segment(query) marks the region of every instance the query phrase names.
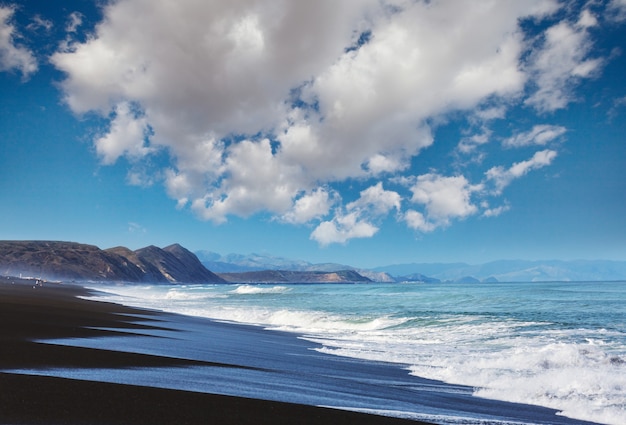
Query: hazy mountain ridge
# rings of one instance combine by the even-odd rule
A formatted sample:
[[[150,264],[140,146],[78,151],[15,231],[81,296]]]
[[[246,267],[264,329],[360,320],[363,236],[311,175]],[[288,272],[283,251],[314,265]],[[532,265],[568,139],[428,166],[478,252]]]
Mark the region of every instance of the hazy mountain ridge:
[[[395,282],[396,280],[386,272],[367,269],[356,268],[349,265],[334,263],[319,263],[315,264],[302,260],[295,260],[282,257],[252,253],[248,255],[236,254],[221,255],[216,252],[206,251],[196,251],[195,253],[205,267],[219,274],[245,273],[248,272],[262,272],[274,270],[279,271],[322,272],[352,271],[373,282]],[[310,276],[315,279],[315,274]]]
[[[559,260],[538,261],[516,260],[500,260],[477,265],[471,265],[464,263],[420,263],[400,264],[378,267],[373,270],[389,273],[394,276],[404,276],[413,273],[420,273],[444,281],[458,281],[468,277],[472,277],[482,281],[495,280],[506,282],[525,281],[585,281],[626,280],[626,261],[592,260],[573,260],[569,261]]]
[[[547,261],[503,260],[476,265],[461,263],[417,263],[389,265],[365,270],[346,265],[331,263],[312,264],[306,261],[258,254],[245,255],[235,254],[224,256],[208,251],[199,251],[197,255],[177,244],[162,248],[150,246],[133,251],[122,246],[103,250],[95,246],[73,242],[45,241],[0,241],[0,275],[17,275],[22,274],[50,279],[142,282],[218,283],[235,282],[258,283],[339,282],[414,282],[435,283],[445,281],[465,282],[566,281],[597,281],[626,280],[626,261],[588,260],[564,261],[559,260]]]
[[[224,256],[214,252],[204,250],[194,252],[200,261],[208,268],[217,272],[232,273],[248,271],[280,270],[303,271],[324,271],[351,270],[355,267],[332,263],[315,264],[302,260],[295,260],[282,257],[252,253],[247,255],[232,253]]]
[[[419,282],[432,283],[450,281],[471,283],[478,281],[489,282],[500,281],[504,282],[527,281],[583,281],[626,280],[626,261],[592,260],[580,260],[570,261],[556,260],[538,261],[516,260],[499,260],[476,265],[458,262],[454,263],[417,263],[397,264],[377,267],[370,269],[361,269],[346,265],[331,263],[314,264],[301,260],[292,260],[287,258],[258,254],[243,255],[239,254],[230,254],[225,256],[209,251],[198,251],[197,255],[206,267],[219,273],[228,273],[271,270],[314,271],[352,270],[375,282]]]

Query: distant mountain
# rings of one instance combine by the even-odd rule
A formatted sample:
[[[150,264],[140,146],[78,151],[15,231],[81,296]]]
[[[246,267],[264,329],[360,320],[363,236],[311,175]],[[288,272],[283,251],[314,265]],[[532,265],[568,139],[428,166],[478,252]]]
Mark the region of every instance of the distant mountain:
[[[0,241],[0,275],[17,275],[22,274],[49,279],[145,282],[224,283],[222,279],[204,267],[194,254],[177,244],[169,246],[163,249],[151,246],[134,251],[124,247],[119,247],[103,250],[95,246],[71,242],[49,241]]]
[[[427,276],[420,273],[414,273],[409,275],[396,277],[395,280],[399,282],[409,282],[430,283],[437,283],[441,282],[439,279]]]
[[[250,271],[277,270],[308,271],[330,271],[352,269],[352,267],[338,264],[327,264],[317,265],[301,260],[295,260],[274,256],[258,254],[250,254],[248,255],[236,254],[221,255],[210,251],[196,251],[195,254],[206,267],[216,272],[225,273],[232,273]]]
[[[374,271],[386,272],[393,276],[405,276],[414,273],[420,273],[444,281],[467,281],[471,278],[483,281],[499,281],[504,282],[527,281],[599,281],[626,280],[626,261],[585,260],[567,261],[554,260],[548,261],[502,260],[476,265],[471,265],[464,263],[420,263],[402,264],[378,267]]]
[[[589,261],[585,260],[573,261],[541,261],[503,260],[474,265],[460,262],[452,263],[414,263],[390,265],[368,269],[360,269],[348,265],[332,263],[313,264],[305,261],[267,255],[255,254],[246,255],[236,254],[222,255],[208,251],[200,251],[195,253],[205,266],[216,273],[236,273],[253,271],[276,270],[305,271],[322,271],[331,272],[341,270],[352,270],[375,282],[421,282],[432,283],[449,281],[460,282],[492,282],[539,281],[581,281],[626,280],[626,261]]]
[[[236,273],[220,273],[220,277],[231,283],[366,283],[373,281],[352,270],[344,270],[332,272],[316,271],[299,271],[277,270],[265,270],[263,271],[255,271]]]
[[[395,277],[408,276],[415,274],[421,274],[427,276],[436,277],[441,279],[442,274],[450,270],[464,270],[467,268],[472,267],[468,264],[464,263],[409,263],[405,264],[398,264],[376,267],[372,269],[375,271],[385,272]],[[460,272],[458,277],[463,276]]]
[[[390,265],[367,270],[334,263],[315,264],[304,261],[257,254],[244,255],[234,254],[224,256],[208,251],[200,251],[195,254],[178,244],[161,248],[150,246],[133,251],[122,246],[103,250],[95,246],[71,242],[45,241],[0,241],[0,275],[17,275],[21,274],[48,279],[144,282],[218,283],[235,282],[257,283],[340,282],[414,282],[434,283],[449,281],[472,283],[479,282],[552,281],[599,281],[626,280],[626,261],[591,261],[587,260],[569,261],[538,261],[504,260],[475,265],[463,263],[418,263]]]
[[[217,253],[209,251],[196,251],[195,253],[205,267],[219,274],[227,274],[274,270],[289,271],[312,272],[324,272],[353,271],[373,282],[395,282],[395,279],[385,272],[380,272],[372,270],[360,269],[346,265],[334,263],[320,263],[316,264],[301,260],[296,260],[275,256],[256,254],[243,255],[239,254],[230,254],[223,256]]]
[[[196,251],[195,253],[204,266],[217,273],[234,273],[281,269],[288,270],[305,270],[309,263],[302,261],[284,259],[286,258],[254,254],[247,255],[235,254],[229,254],[224,256],[210,251]]]

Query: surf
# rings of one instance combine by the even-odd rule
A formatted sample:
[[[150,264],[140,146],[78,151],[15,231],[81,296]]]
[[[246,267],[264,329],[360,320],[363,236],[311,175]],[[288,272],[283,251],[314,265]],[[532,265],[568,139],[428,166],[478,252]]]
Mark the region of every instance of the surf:
[[[609,424],[626,424],[626,325],[622,311],[626,296],[626,282],[608,283],[538,283],[458,285],[397,285],[389,284],[355,285],[224,285],[154,286],[139,288],[124,286],[114,288],[118,302],[138,304],[156,309],[230,322],[251,324],[270,329],[297,333],[302,338],[320,344],[319,352],[361,359],[399,363],[415,376],[473,387],[476,396],[554,408],[569,417]]]

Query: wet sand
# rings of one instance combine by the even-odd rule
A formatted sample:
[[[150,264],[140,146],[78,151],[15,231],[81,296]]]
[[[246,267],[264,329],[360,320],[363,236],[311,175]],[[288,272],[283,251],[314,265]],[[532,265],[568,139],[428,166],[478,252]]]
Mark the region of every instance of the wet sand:
[[[81,299],[76,296],[88,295],[89,291],[79,286],[50,283],[38,286],[32,281],[1,277],[0,290],[0,368],[6,372],[0,372],[0,423],[9,424],[255,424],[263,423],[274,424],[419,424],[420,422],[382,416],[298,404],[170,389],[25,374],[10,373],[10,369],[88,368],[114,368],[119,369],[147,367],[156,368],[183,368],[199,366],[248,370],[256,368],[250,366],[96,348],[77,347],[36,341],[66,338],[102,338],[133,335],[167,329],[167,321],[161,321],[159,313],[140,310],[114,304]]]

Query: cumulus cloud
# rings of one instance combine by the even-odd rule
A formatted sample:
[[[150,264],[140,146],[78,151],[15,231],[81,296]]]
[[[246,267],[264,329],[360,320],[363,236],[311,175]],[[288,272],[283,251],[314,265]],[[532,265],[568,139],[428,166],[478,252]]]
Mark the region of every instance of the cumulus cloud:
[[[101,156],[103,164],[108,165],[115,163],[120,156],[125,155],[136,160],[146,155],[151,151],[150,147],[146,146],[145,141],[149,134],[149,128],[147,118],[125,101],[116,106],[109,130],[106,134],[95,141],[96,152]]]
[[[324,244],[375,235],[379,218],[393,211],[412,228],[423,230],[447,225],[453,220],[476,214],[479,209],[470,198],[480,190],[462,176],[446,177],[434,172],[415,178],[408,194],[383,189],[383,185],[413,167],[413,158],[435,143],[433,128],[453,114],[466,114],[481,122],[481,131],[458,146],[468,152],[492,139],[485,122],[505,117],[508,105],[524,101],[542,111],[560,108],[572,99],[571,89],[578,79],[590,77],[600,66],[600,59],[589,59],[591,45],[587,28],[596,24],[590,12],[582,12],[574,23],[564,21],[547,29],[537,51],[519,24],[524,20],[539,22],[561,9],[558,0],[498,1],[453,1],[363,0],[296,2],[249,0],[225,2],[146,0],[120,0],[103,7],[104,18],[90,38],[59,49],[50,61],[66,75],[61,84],[66,104],[77,114],[95,112],[110,121],[108,132],[93,141],[104,165],[125,157],[136,163],[159,151],[170,159],[159,172],[167,192],[181,208],[191,208],[200,218],[222,223],[231,215],[246,217],[264,210],[287,224],[319,223],[310,237]],[[346,205],[338,188],[345,180],[371,186]],[[519,134],[519,143],[540,144],[550,138],[550,128],[535,136]],[[74,31],[80,24],[80,16],[71,15],[66,31]],[[402,202],[408,199],[420,208],[402,211]]]
[[[503,141],[503,145],[506,147],[520,147],[536,145],[545,145],[561,136],[567,131],[565,127],[554,125],[535,125],[532,129],[526,132],[519,133]]]
[[[387,214],[392,210],[401,211],[401,197],[397,192],[383,189],[382,181],[360,192],[360,197],[356,200],[347,204],[344,211],[339,208],[331,220],[324,221],[312,232],[311,237],[322,245],[327,245],[331,243],[345,243],[348,239],[369,237],[373,236],[379,229],[372,221]]]
[[[14,13],[14,8],[9,6],[0,6],[0,71],[5,71],[18,70],[24,78],[28,78],[32,74],[37,71],[38,67],[37,62],[32,52],[27,48],[16,43],[16,39],[20,36],[11,21]]]
[[[415,183],[410,189],[412,193],[411,201],[416,204],[422,205],[425,211],[425,215],[413,210],[405,218],[410,227],[424,231],[429,231],[438,227],[450,225],[452,219],[462,219],[478,212],[478,207],[471,201],[472,194],[482,190],[482,185],[473,185],[463,176],[445,176],[429,173],[418,177]]]
[[[302,196],[294,203],[293,208],[281,217],[283,221],[295,224],[302,224],[307,223],[315,219],[321,218],[327,215],[334,202],[333,195],[325,188],[316,188],[316,189]]]
[[[360,218],[357,212],[353,212],[345,215],[338,214],[330,221],[324,221],[312,232],[311,239],[317,241],[320,245],[325,246],[334,243],[346,243],[348,240],[356,238],[368,238],[374,236],[379,229],[375,226],[367,221]]]
[[[425,233],[433,231],[437,227],[434,223],[429,222],[421,212],[412,209],[408,209],[405,214],[403,218],[409,228]]]
[[[358,200],[347,204],[346,208],[349,210],[354,210],[361,211],[365,210],[370,211],[372,215],[382,215],[386,214],[393,209],[400,210],[401,206],[401,197],[397,192],[386,190],[383,187],[382,182],[378,182],[377,184],[368,188],[361,192]]]

